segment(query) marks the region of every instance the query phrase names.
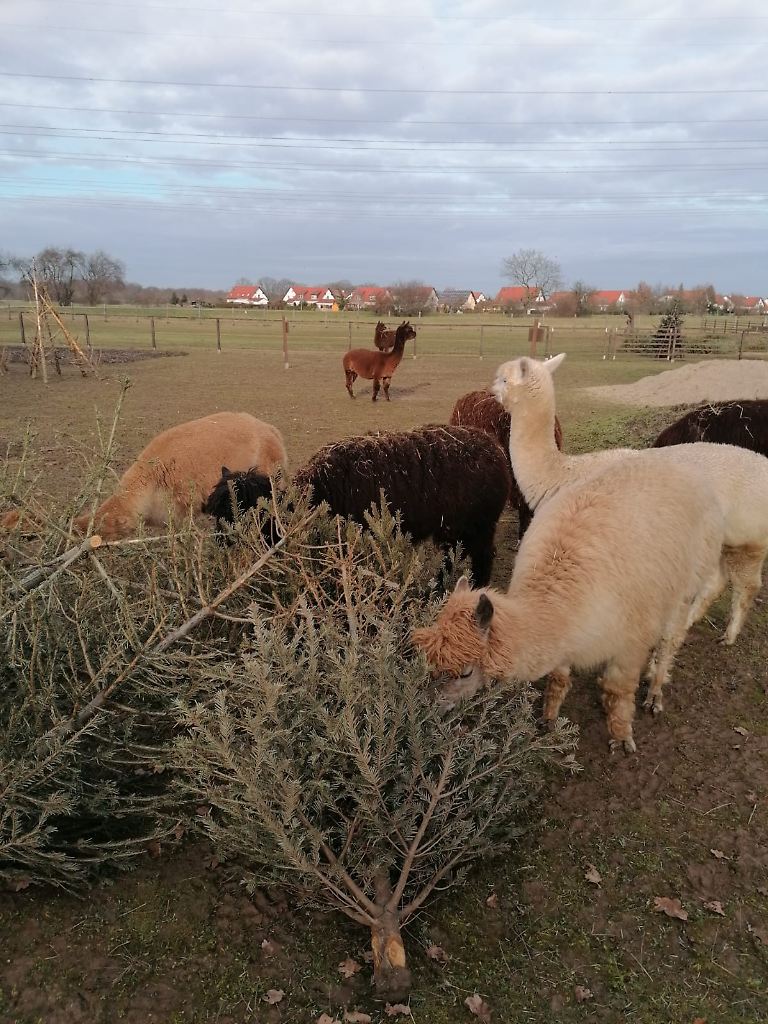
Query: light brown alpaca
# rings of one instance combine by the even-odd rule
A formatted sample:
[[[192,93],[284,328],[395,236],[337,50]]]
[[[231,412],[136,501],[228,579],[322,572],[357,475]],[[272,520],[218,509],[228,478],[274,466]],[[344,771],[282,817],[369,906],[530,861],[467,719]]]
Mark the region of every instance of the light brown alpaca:
[[[350,397],[355,398],[351,387],[358,376],[373,380],[373,389],[372,400],[376,401],[381,386],[383,385],[385,396],[389,402],[389,387],[391,378],[403,358],[404,347],[407,340],[416,337],[416,330],[405,320],[396,330],[394,347],[389,352],[382,352],[366,349],[353,349],[344,354],[343,361],[347,389]]]
[[[105,540],[118,539],[133,534],[141,520],[152,526],[165,526],[170,515],[181,518],[192,508],[197,511],[222,474],[222,469],[241,470],[257,467],[269,476],[288,465],[282,436],[276,428],[246,413],[221,412],[172,427],[154,438],[121,477],[116,492],[99,506],[94,515],[93,530]],[[90,512],[75,519],[74,527],[83,533],[88,527]]]
[[[552,673],[545,696],[544,719],[553,722],[570,686],[570,666],[583,669],[605,666],[600,681],[611,749],[622,745],[627,753],[635,750],[632,729],[635,695],[641,673],[653,649],[658,647],[659,672],[665,677],[686,630],[690,602],[718,567],[723,534],[723,517],[699,474],[682,466],[644,464],[641,460],[623,460],[583,483],[562,489],[537,512],[521,544],[507,594],[490,589],[472,590],[461,580],[431,627],[414,631],[413,640],[425,650],[430,666],[442,679],[441,698],[449,704],[470,695],[492,679],[533,681]]]
[[[376,323],[374,338],[374,343],[377,349],[383,352],[389,351],[394,347],[396,332],[394,329],[388,329],[382,321]]]
[[[761,572],[768,550],[768,460],[762,455],[732,445],[701,442],[641,450],[614,449],[573,456],[560,452],[554,442],[555,400],[552,374],[566,357],[563,353],[544,363],[524,357],[500,365],[491,391],[511,416],[509,445],[512,470],[527,504],[538,511],[558,490],[628,457],[655,465],[691,466],[707,480],[711,497],[719,503],[726,523],[722,566],[692,609],[690,624],[698,620],[730,580],[733,586],[730,619],[723,639],[726,644],[734,644],[761,584]]]

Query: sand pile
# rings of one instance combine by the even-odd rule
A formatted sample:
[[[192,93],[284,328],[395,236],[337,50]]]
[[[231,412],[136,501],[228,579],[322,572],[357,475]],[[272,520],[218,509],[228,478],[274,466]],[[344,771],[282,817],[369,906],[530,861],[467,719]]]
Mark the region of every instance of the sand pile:
[[[761,398],[768,399],[768,360],[721,360],[713,359],[683,366],[643,378],[631,384],[585,388],[585,392],[599,399],[631,405],[660,406]]]

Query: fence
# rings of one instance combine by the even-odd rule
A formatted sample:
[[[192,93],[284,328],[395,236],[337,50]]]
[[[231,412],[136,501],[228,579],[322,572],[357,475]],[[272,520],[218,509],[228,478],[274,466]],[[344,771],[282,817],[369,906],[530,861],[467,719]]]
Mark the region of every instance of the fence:
[[[656,328],[630,329],[615,317],[541,321],[529,318],[435,316],[414,321],[418,331],[416,341],[408,345],[405,356],[456,355],[502,360],[526,354],[544,357],[562,349],[583,356],[608,359],[644,357],[666,359],[763,357],[768,355],[768,321],[759,317],[686,318],[682,334],[666,337]],[[355,347],[372,348],[375,320],[369,317],[346,317],[342,314],[312,315],[250,315],[228,310],[205,310],[192,315],[152,315],[117,312],[106,306],[103,311],[61,311],[82,345],[92,351],[121,349],[135,351],[208,350],[224,353],[231,348],[281,353],[286,367],[292,354],[304,351],[342,351]],[[0,347],[10,347],[10,360],[23,359],[36,327],[34,311],[8,308],[9,317],[0,317]]]

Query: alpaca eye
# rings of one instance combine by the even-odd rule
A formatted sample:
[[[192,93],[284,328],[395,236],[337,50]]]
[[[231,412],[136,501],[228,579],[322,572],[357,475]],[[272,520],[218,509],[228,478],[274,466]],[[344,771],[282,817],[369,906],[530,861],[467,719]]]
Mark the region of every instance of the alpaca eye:
[[[465,679],[471,676],[474,669],[471,665],[467,667],[466,666],[465,670],[460,673],[460,678]]]

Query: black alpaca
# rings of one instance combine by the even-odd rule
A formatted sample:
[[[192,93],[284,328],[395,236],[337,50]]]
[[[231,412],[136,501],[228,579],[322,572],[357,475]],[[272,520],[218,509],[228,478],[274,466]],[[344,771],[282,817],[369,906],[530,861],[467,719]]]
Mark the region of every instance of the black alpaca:
[[[739,446],[768,456],[768,400],[739,400],[724,403],[708,404],[691,411],[663,430],[654,443],[654,448],[701,441]]]
[[[294,477],[298,487],[309,490],[313,504],[327,502],[331,512],[365,525],[365,513],[379,504],[382,491],[392,513],[400,513],[402,529],[416,542],[430,539],[445,549],[460,543],[471,562],[473,579],[478,587],[489,583],[493,563],[495,527],[508,498],[511,481],[506,457],[497,443],[481,430],[456,426],[431,426],[407,432],[356,437],[323,447]],[[272,495],[272,480],[254,470],[243,473],[228,473],[224,467],[221,478],[202,508],[220,522],[235,522],[230,487],[241,512],[255,506],[259,498]]]

